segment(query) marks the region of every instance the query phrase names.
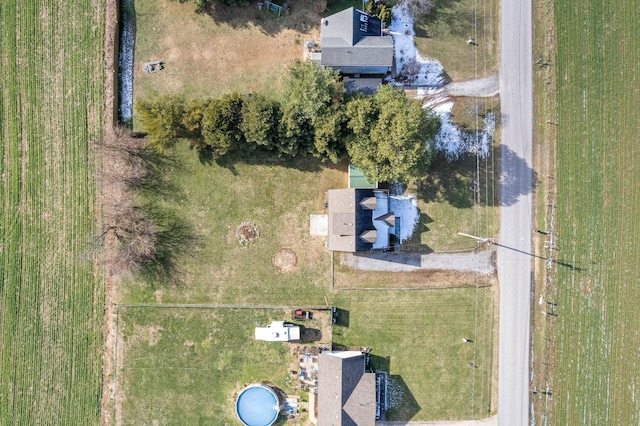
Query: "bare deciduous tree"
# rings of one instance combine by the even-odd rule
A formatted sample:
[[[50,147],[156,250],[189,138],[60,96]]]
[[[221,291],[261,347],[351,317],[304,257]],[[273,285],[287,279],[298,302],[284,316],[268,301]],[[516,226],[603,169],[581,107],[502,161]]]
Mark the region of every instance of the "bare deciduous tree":
[[[165,214],[153,204],[135,204],[141,192],[150,191],[164,195],[168,191],[161,176],[173,164],[169,157],[146,146],[144,139],[135,137],[128,129],[117,127],[97,145],[105,159],[97,181],[103,186],[101,203],[102,211],[99,241],[109,246],[105,251],[105,266],[110,275],[120,276],[138,273],[151,269],[155,276],[171,274],[171,254],[179,252],[175,242],[188,244],[190,240],[188,227],[183,223]],[[180,235],[167,236],[176,232]]]
[[[403,0],[402,2],[407,8],[407,9],[415,21],[419,20],[422,16],[429,14],[436,5],[436,0]]]

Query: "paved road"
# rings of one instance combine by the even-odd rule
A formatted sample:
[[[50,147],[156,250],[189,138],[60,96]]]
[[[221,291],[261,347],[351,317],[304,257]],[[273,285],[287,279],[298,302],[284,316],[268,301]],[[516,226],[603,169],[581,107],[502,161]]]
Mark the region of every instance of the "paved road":
[[[531,165],[532,139],[532,8],[530,0],[501,0],[501,44],[500,87],[501,107],[503,118],[501,135],[502,143],[501,169],[503,173],[501,181],[502,200],[500,229],[497,262],[500,291],[499,338],[498,422],[500,426],[523,426],[529,424],[529,346],[531,257],[525,253],[531,253],[532,172]]]

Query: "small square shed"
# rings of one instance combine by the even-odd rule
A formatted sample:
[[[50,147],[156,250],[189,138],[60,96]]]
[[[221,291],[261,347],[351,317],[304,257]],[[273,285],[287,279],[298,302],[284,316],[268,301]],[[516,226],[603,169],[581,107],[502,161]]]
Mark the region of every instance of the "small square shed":
[[[361,189],[376,189],[378,186],[378,182],[373,183],[369,181],[357,167],[350,164],[348,170],[348,188]]]

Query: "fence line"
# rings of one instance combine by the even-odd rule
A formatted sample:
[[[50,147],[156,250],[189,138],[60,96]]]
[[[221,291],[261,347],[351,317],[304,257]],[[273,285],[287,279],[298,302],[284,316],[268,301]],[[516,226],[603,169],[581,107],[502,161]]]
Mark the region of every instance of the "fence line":
[[[142,303],[124,303],[120,304],[116,304],[116,308],[146,308],[185,309],[295,309],[300,308],[300,305],[295,306],[279,305],[231,305],[209,304],[164,304]],[[327,305],[325,306],[304,306],[305,309],[314,310],[327,310],[331,308],[331,306]]]

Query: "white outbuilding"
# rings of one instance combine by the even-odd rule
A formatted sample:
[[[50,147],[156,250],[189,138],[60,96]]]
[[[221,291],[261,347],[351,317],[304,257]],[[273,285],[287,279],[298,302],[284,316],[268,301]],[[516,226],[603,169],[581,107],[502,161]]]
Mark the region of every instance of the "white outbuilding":
[[[296,341],[300,340],[300,327],[292,324],[287,324],[283,321],[273,321],[268,327],[255,327],[255,336],[256,340],[273,341],[280,341],[284,342],[289,341]]]

